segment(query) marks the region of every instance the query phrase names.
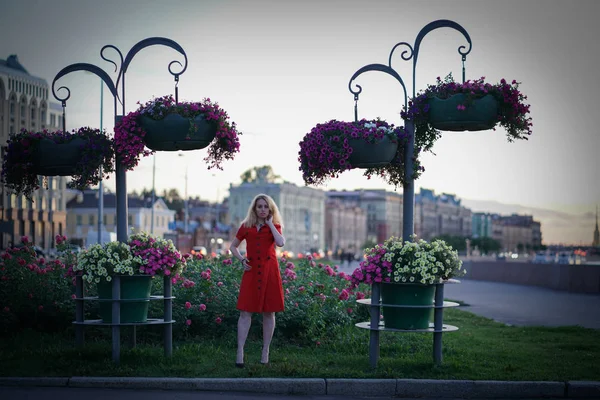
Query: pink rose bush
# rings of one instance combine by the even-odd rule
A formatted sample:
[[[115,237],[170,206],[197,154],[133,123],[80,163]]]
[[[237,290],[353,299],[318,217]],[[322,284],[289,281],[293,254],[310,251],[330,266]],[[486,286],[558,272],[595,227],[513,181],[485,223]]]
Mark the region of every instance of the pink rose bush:
[[[285,311],[277,314],[277,335],[281,335],[287,339],[304,343],[309,343],[315,340],[325,341],[332,337],[334,330],[368,320],[368,307],[360,306],[356,308],[356,300],[364,297],[370,291],[369,286],[350,288],[350,276],[337,271],[337,266],[316,263],[311,257],[296,261],[281,259],[279,263],[283,286]],[[179,284],[175,285],[173,293],[175,297],[173,309],[176,332],[180,328],[186,337],[207,336],[218,336],[235,331],[239,314],[236,308],[240,282],[243,270],[239,261],[233,258],[231,264],[223,262],[223,258],[207,258],[200,260],[192,259],[187,261],[186,277],[196,283],[192,288],[186,288]],[[260,335],[261,325],[252,323],[250,335]],[[160,313],[161,304],[150,304]],[[181,321],[191,320],[191,325],[186,325]]]
[[[23,329],[33,329],[52,332],[63,331],[72,325],[75,309],[74,302],[70,299],[75,290],[70,279],[67,275],[67,267],[59,260],[49,260],[38,255],[34,246],[27,236],[23,236],[19,243],[8,248],[0,254],[0,334],[6,334],[18,332]]]

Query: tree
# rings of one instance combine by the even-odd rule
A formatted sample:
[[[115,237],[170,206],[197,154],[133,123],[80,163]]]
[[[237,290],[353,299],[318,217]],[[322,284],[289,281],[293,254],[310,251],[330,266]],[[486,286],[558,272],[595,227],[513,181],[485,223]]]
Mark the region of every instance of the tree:
[[[482,237],[478,238],[473,238],[471,241],[471,247],[478,247],[483,254],[486,254],[494,252],[498,252],[502,247],[500,242],[492,238],[488,237]]]
[[[242,183],[272,183],[276,180],[282,178],[278,175],[275,175],[271,166],[269,165],[265,165],[263,166],[256,166],[249,169],[244,172],[240,176]]]
[[[468,238],[461,236],[457,236],[445,234],[444,235],[440,235],[431,239],[434,240],[443,240],[454,249],[460,252],[465,251],[466,251],[466,239]]]

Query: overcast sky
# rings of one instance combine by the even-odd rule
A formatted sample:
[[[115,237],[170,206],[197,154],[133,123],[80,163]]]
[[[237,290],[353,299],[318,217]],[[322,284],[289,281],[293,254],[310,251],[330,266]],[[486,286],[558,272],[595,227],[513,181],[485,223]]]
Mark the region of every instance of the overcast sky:
[[[503,78],[522,82],[521,89],[529,98],[534,125],[531,139],[509,144],[503,130],[468,133],[445,133],[434,147],[435,154],[422,157],[426,170],[415,186],[456,194],[463,199],[488,200],[590,216],[600,201],[600,187],[598,183],[600,138],[597,126],[599,80],[597,76],[600,47],[598,40],[600,1],[509,0],[443,1],[250,1],[213,1],[89,0],[67,1],[0,0],[0,59],[14,53],[29,72],[51,82],[58,71],[70,63],[85,62],[96,64],[112,74],[111,66],[98,56],[102,45],[114,44],[125,54],[136,42],[151,36],[163,36],[177,41],[187,53],[189,64],[179,83],[180,99],[198,101],[207,96],[220,103],[243,133],[240,152],[234,161],[224,162],[224,171],[207,170],[203,160],[207,150],[188,152],[182,157],[167,152],[157,153],[156,190],[174,187],[184,190],[186,163],[189,167],[189,194],[212,200],[225,197],[230,183],[238,184],[240,174],[251,166],[269,164],[285,179],[303,186],[297,160],[300,140],[315,124],[332,119],[353,119],[353,96],[348,90],[349,77],[364,64],[386,63],[391,48],[400,41],[413,43],[420,29],[435,19],[450,19],[464,26],[474,43],[466,64],[467,78],[485,77],[492,84]],[[173,77],[166,71],[169,61],[183,59],[174,51],[158,45],[139,52],[128,69],[126,93],[127,113],[136,108],[136,102],[174,93]],[[462,65],[456,48],[467,44],[460,33],[447,28],[431,32],[422,43],[416,78],[417,91],[450,72],[459,79]],[[359,117],[382,118],[401,125],[402,92],[397,82],[383,73],[370,72],[356,80],[363,88],[359,105]],[[72,94],[67,106],[67,128],[100,125],[100,79],[80,71],[62,79],[59,84],[69,86]],[[366,180],[359,169],[345,173],[321,189],[392,188],[379,179]],[[546,241],[591,242],[594,218],[585,218],[576,234],[570,229],[568,239],[559,231],[544,231]],[[128,177],[128,190],[152,186],[152,157],[148,157]],[[105,90],[103,126],[111,131],[113,125],[112,99]],[[411,65],[397,57],[393,64],[408,85],[412,87]],[[106,183],[114,188],[114,178]]]

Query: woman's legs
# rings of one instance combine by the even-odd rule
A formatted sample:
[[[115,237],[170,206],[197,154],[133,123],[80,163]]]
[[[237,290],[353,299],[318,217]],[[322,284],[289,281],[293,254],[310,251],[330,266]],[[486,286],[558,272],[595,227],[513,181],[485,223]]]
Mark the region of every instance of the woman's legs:
[[[269,349],[271,341],[273,336],[275,325],[275,312],[263,312],[263,346],[261,358],[261,363],[269,363]]]
[[[237,352],[236,363],[244,363],[244,348],[245,344],[251,324],[251,319],[252,313],[243,311],[240,311],[240,316],[238,320],[237,335],[237,339],[238,345]]]

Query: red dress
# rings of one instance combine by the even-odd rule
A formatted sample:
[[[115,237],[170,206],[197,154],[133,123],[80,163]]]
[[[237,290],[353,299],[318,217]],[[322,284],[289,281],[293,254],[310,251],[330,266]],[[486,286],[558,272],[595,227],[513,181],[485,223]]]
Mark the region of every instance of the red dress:
[[[279,266],[275,250],[275,240],[270,228],[265,224],[258,231],[256,226],[248,228],[242,225],[235,236],[240,242],[246,239],[246,256],[252,268],[243,274],[237,306],[237,310],[260,313],[265,312],[279,312],[284,311],[284,298]],[[281,233],[281,225],[275,224],[277,231]]]

